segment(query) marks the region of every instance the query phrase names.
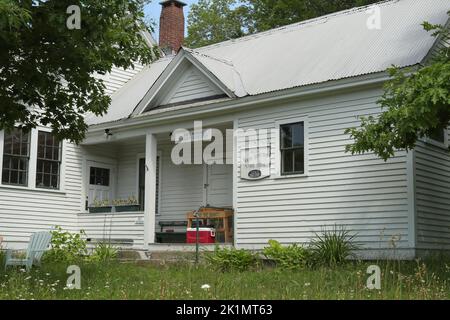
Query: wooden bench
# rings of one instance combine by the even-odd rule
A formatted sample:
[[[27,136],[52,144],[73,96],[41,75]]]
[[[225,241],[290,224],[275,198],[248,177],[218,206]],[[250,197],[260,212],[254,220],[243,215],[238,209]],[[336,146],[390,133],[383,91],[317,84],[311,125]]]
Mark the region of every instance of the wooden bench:
[[[188,222],[186,221],[159,221],[158,225],[160,226],[160,232],[156,232],[156,242],[159,243],[185,243],[186,241],[186,231],[182,232],[174,232],[173,230],[169,231],[170,230],[164,231],[164,228],[171,227],[187,227]]]

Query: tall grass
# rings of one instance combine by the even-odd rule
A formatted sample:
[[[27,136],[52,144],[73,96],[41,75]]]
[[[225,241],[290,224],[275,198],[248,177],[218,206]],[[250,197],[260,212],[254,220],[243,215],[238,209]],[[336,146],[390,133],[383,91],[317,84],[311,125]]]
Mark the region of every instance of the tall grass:
[[[314,270],[306,269],[299,271],[284,271],[268,268],[261,268],[256,271],[240,271],[218,272],[207,266],[196,267],[188,264],[171,266],[159,266],[128,264],[113,262],[107,264],[87,263],[81,265],[81,290],[70,290],[65,287],[67,277],[66,270],[67,266],[63,264],[48,264],[39,269],[35,267],[29,274],[18,269],[9,269],[6,273],[0,268],[0,299],[174,299],[178,300],[189,299],[250,299],[254,300],[275,299],[450,299],[450,264],[446,261],[441,260],[437,262],[414,261],[410,262],[386,262],[380,263],[382,274],[381,290],[370,290],[366,288],[367,275],[366,270],[373,262],[352,262],[343,266],[329,267],[321,267]]]

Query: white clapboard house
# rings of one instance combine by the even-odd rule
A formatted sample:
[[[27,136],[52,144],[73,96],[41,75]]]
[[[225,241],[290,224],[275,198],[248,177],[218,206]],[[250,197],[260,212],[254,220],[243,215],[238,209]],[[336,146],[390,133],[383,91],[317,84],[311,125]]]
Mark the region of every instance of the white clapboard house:
[[[335,225],[342,226],[355,235],[365,257],[385,257],[395,255],[412,258],[431,250],[450,249],[450,158],[447,131],[422,139],[412,152],[399,151],[395,157],[385,162],[372,154],[352,155],[345,152],[345,146],[352,142],[344,130],[361,124],[357,116],[378,114],[381,110],[376,101],[381,97],[389,66],[409,67],[423,64],[442,43],[423,30],[422,21],[446,25],[450,8],[449,0],[395,0],[379,3],[376,7],[347,10],[307,21],[193,50],[181,47],[184,31],[183,2],[175,0],[162,1],[160,45],[167,54],[154,63],[131,70],[116,69],[104,79],[113,100],[108,112],[104,117],[88,116],[89,132],[81,145],[55,141],[48,128],[38,128],[29,133],[0,131],[0,234],[6,247],[25,248],[31,233],[59,226],[72,231],[85,230],[90,241],[109,239],[119,246],[142,250],[157,250],[165,245],[156,243],[157,235],[168,231],[183,232],[187,212],[205,206],[233,209],[233,245],[238,248],[261,249],[273,238],[284,244],[308,243],[317,232]],[[232,129],[255,133],[226,139],[224,151],[216,150],[215,156],[224,159],[225,163],[174,163],[172,155],[176,143],[173,133],[182,127],[191,133],[196,121],[201,121],[206,137],[212,128],[226,132]],[[262,152],[270,161],[250,166],[242,155],[252,148]],[[112,200],[135,198],[139,208],[116,210]],[[208,142],[192,134],[186,137],[200,142],[200,151],[208,147]],[[260,139],[259,132],[269,128],[270,135]],[[108,213],[101,212],[107,204],[112,207]]]

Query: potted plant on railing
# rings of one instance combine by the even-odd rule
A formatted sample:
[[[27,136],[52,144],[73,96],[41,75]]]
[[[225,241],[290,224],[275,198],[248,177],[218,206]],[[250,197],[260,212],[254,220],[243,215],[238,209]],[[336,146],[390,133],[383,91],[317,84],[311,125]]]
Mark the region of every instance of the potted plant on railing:
[[[135,212],[140,210],[140,206],[137,200],[134,196],[131,196],[127,199],[118,199],[113,201],[113,205],[115,206],[115,211],[118,212]]]
[[[111,213],[112,209],[112,207],[109,202],[109,200],[104,200],[100,201],[96,199],[95,199],[89,208],[88,208],[90,213]]]

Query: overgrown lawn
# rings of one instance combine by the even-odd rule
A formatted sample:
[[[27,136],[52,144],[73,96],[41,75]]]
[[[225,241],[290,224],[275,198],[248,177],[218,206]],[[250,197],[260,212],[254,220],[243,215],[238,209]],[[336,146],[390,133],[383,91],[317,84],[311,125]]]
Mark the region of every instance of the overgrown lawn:
[[[81,290],[71,290],[66,287],[67,277],[66,270],[68,265],[60,264],[46,264],[27,273],[18,269],[10,269],[6,272],[1,267],[0,276],[0,299],[185,299],[360,299],[450,299],[450,263],[440,259],[423,262],[418,261],[406,262],[352,262],[340,267],[311,269],[296,271],[284,271],[280,269],[266,267],[251,271],[239,272],[235,271],[217,272],[206,266],[197,266],[186,263],[177,265],[155,266],[147,264],[125,263],[114,262],[81,264]],[[377,264],[381,269],[381,290],[370,290],[366,288],[367,274],[367,266]],[[210,289],[201,289],[205,284],[209,285]]]

